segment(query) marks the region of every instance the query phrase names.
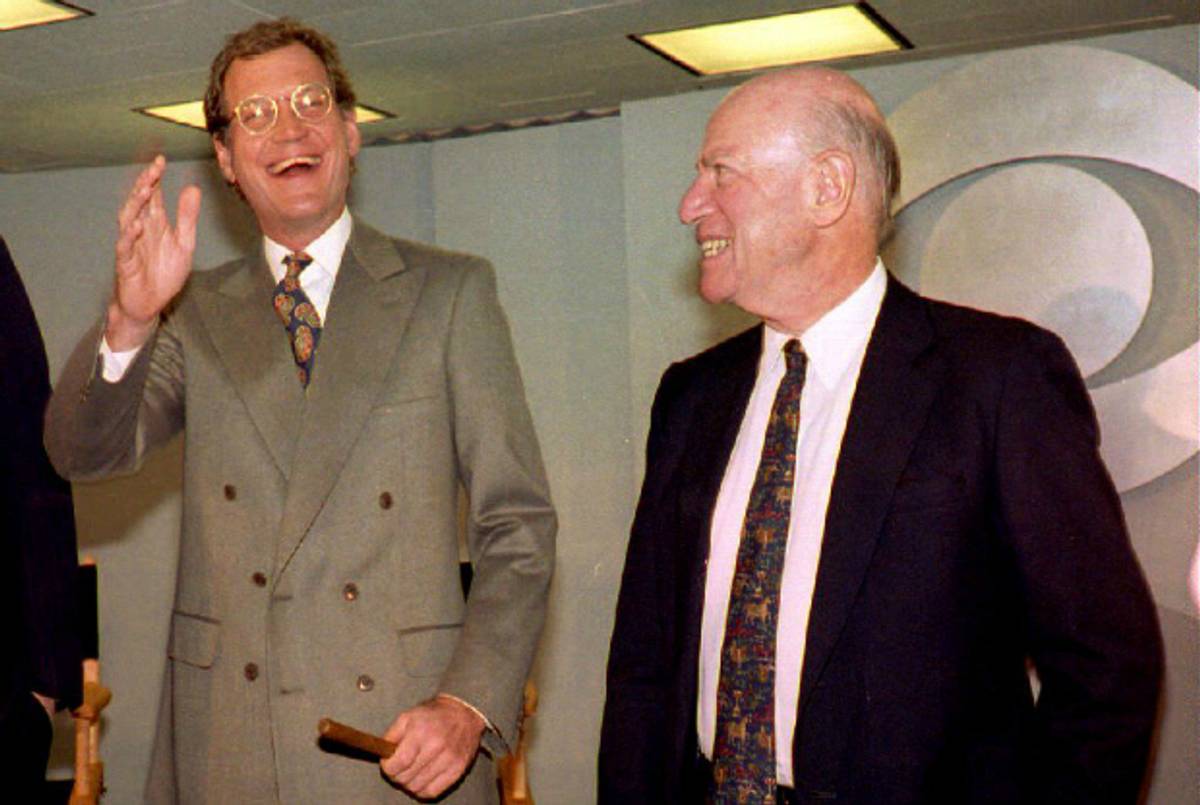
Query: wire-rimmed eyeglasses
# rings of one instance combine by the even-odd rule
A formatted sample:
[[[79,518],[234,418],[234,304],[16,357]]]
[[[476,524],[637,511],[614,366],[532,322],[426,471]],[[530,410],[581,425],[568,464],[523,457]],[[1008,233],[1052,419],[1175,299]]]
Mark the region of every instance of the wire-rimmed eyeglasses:
[[[245,98],[234,107],[234,116],[242,127],[248,134],[256,136],[265,134],[271,130],[277,122],[279,114],[279,106],[275,98],[267,95],[258,94]],[[333,106],[333,95],[331,90],[323,84],[314,82],[297,86],[290,92],[289,101],[292,111],[298,119],[310,123],[315,123],[325,118],[330,112]]]

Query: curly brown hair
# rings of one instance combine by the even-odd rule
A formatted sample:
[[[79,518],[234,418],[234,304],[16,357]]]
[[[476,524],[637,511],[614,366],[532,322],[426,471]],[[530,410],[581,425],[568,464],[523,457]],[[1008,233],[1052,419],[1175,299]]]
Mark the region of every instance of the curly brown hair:
[[[204,100],[204,110],[208,132],[222,141],[232,118],[225,108],[224,79],[234,60],[262,55],[296,43],[306,47],[321,60],[330,79],[335,100],[342,110],[348,112],[355,107],[356,97],[348,76],[341,62],[335,43],[323,33],[289,16],[257,23],[228,37],[223,48],[213,60]]]

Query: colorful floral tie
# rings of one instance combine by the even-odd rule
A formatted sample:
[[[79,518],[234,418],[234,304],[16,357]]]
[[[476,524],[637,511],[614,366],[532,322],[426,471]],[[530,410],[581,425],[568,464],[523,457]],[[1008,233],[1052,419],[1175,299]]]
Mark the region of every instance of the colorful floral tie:
[[[315,358],[315,351],[321,335],[321,323],[320,316],[300,285],[299,275],[314,260],[303,251],[285,256],[283,262],[286,268],[286,274],[276,286],[273,300],[274,308],[288,331],[300,381],[307,390]]]
[[[783,348],[788,371],[779,386],[770,415],[760,461],[747,507],[730,595],[717,694],[717,717],[713,756],[713,785],[710,801],[716,805],[760,805],[776,802],[776,777],[774,720],[775,648],[782,571],[789,528],[801,397],[807,361],[799,341],[792,339]]]

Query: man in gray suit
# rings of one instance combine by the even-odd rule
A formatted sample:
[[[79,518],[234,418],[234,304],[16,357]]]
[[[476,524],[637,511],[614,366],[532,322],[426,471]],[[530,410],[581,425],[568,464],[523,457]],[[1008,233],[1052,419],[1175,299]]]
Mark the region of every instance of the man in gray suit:
[[[146,453],[183,430],[185,460],[182,538],[166,680],[147,800],[194,802],[393,802],[397,787],[412,796],[470,803],[496,799],[489,753],[502,753],[515,734],[522,688],[541,629],[553,561],[555,517],[491,267],[481,259],[387,237],[348,215],[345,200],[359,143],[353,94],[332,42],[313,29],[286,19],[261,23],[231,37],[213,63],[205,110],[220,170],[253,211],[263,235],[263,248],[212,271],[191,273],[201,192],[192,186],[180,194],[176,225],[166,215],[161,184],[166,162],[160,156],[142,172],[119,213],[115,289],[104,320],[85,336],[65,369],[48,412],[46,443],[58,471],[79,481],[135,471]],[[380,765],[392,788],[372,765],[317,748],[315,724],[327,714],[381,733],[399,745]],[[468,601],[459,590],[456,505],[460,484],[469,499],[466,537],[475,579]]]

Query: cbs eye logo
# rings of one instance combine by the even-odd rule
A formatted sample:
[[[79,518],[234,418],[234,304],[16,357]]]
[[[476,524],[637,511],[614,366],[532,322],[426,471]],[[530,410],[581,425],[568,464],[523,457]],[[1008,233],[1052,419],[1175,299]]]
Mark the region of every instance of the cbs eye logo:
[[[905,172],[895,237],[885,250],[885,261],[901,278],[930,296],[1027,318],[1058,333],[1070,347],[1086,379],[1100,420],[1103,455],[1120,492],[1140,486],[1178,467],[1200,449],[1196,371],[1200,356],[1197,340],[1198,236],[1197,88],[1164,69],[1130,56],[1084,46],[1047,46],[1000,53],[971,61],[902,103],[887,119],[898,142]]]

